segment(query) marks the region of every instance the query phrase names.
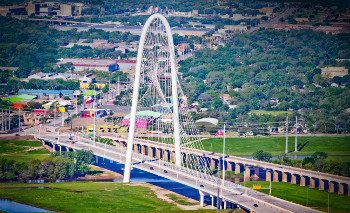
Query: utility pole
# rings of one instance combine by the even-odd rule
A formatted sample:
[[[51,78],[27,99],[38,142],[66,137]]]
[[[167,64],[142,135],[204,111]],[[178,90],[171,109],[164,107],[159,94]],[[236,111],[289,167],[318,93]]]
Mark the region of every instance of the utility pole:
[[[4,118],[3,108],[2,110],[2,121],[1,130],[4,131],[4,127],[3,122],[4,124],[3,116]]]
[[[64,110],[62,113],[62,127],[64,127]]]
[[[223,179],[222,186],[224,189],[225,174],[225,125],[224,123],[224,127],[223,129],[224,133],[222,134],[224,134],[223,143]]]
[[[8,130],[12,129],[11,128],[11,117],[10,112],[11,114],[10,110],[10,106],[9,108],[9,126]]]
[[[96,142],[96,104],[94,103],[95,101],[95,97],[93,100],[94,112],[94,146]],[[96,91],[95,90],[95,84],[94,87],[94,96]]]
[[[55,104],[54,115],[54,127],[56,123],[55,124],[56,114],[56,104],[54,103]]]
[[[118,77],[117,91],[118,96],[120,93],[120,78]]]
[[[20,124],[20,119],[21,121],[20,114],[20,108],[19,111],[19,131],[17,132],[20,132],[20,127],[21,129]]]
[[[288,151],[288,116],[287,114],[286,123],[286,147],[285,152],[287,155]]]
[[[76,93],[76,114],[78,114],[78,110],[77,97],[78,95]]]
[[[297,134],[298,126],[297,119],[297,115],[296,117],[295,131],[295,152],[299,151],[297,149]]]

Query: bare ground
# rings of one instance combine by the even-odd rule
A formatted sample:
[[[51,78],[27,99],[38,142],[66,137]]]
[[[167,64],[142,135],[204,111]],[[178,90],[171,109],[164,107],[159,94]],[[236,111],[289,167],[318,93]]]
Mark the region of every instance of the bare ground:
[[[97,165],[90,165],[88,166],[94,169],[103,172],[98,175],[90,175],[88,174],[83,177],[76,178],[78,179],[76,180],[87,181],[103,181],[117,179],[122,179],[123,177],[124,176],[120,174],[104,168],[96,166]]]
[[[163,188],[147,183],[130,183],[130,185],[146,187],[150,189],[155,193],[158,198],[163,200],[169,203],[171,203],[175,205],[179,208],[183,210],[190,210],[207,209],[211,209],[211,206],[209,206],[201,207],[199,201],[189,198],[179,194]],[[182,198],[187,202],[194,203],[197,205],[190,206],[182,205],[172,200],[167,196],[166,195],[169,194],[173,194],[177,196],[178,197]]]

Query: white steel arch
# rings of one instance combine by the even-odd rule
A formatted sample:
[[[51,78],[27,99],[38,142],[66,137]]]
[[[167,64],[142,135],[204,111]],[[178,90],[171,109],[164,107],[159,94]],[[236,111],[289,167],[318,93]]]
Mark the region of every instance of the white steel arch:
[[[178,82],[176,70],[175,56],[173,39],[170,28],[169,24],[164,16],[160,14],[154,14],[147,20],[143,28],[141,36],[140,41],[137,57],[137,61],[136,65],[135,74],[133,94],[130,120],[130,124],[128,138],[127,150],[126,161],[124,171],[124,177],[123,182],[130,182],[131,163],[132,157],[135,128],[136,115],[140,85],[140,80],[142,60],[142,54],[144,49],[146,34],[151,24],[155,19],[159,19],[162,23],[165,28],[165,32],[167,36],[170,55],[171,76],[172,88],[172,94],[173,116],[174,135],[175,153],[175,163],[177,166],[181,166],[181,142],[180,135],[179,112],[178,91],[177,84]]]

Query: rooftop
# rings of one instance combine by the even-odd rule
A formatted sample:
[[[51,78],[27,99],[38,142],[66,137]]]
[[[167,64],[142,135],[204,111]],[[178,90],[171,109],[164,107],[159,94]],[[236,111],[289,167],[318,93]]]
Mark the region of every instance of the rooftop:
[[[70,62],[74,65],[72,66],[81,66],[98,67],[107,67],[116,63],[117,60],[113,59],[94,59],[76,58],[66,58],[61,61],[57,63],[57,65],[64,64]]]

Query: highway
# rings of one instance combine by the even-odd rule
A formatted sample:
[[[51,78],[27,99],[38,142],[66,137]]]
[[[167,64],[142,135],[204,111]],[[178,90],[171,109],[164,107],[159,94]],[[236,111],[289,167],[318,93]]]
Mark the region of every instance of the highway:
[[[171,163],[153,158],[137,153],[133,153],[133,167],[143,170],[168,179],[181,183],[199,190],[205,194],[210,195],[217,196],[218,190],[221,198],[229,202],[236,203],[255,212],[317,212],[316,210],[276,198],[227,181],[222,184],[222,180],[187,168],[181,167],[180,168]],[[99,143],[93,144],[91,140],[81,138],[74,145],[68,136],[60,136],[58,139],[57,133],[43,133],[35,136],[40,140],[43,140],[50,143],[67,147],[77,150],[83,149],[88,150],[92,150],[95,155],[115,161],[123,163],[125,160],[126,151],[121,148]]]

